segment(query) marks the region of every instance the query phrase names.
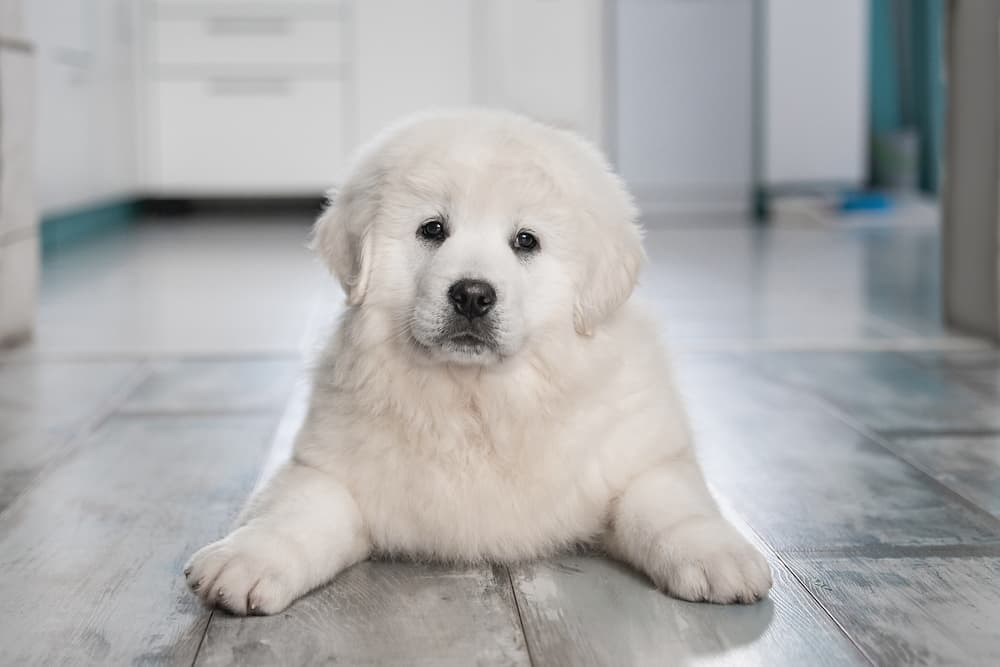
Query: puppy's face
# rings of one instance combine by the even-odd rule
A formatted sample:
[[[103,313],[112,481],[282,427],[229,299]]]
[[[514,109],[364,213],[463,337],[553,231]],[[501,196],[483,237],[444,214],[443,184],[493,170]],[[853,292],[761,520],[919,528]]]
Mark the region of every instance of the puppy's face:
[[[359,168],[317,227],[317,240],[347,289],[352,302],[386,315],[385,340],[410,346],[419,358],[432,362],[491,365],[513,356],[531,345],[577,332],[584,333],[628,297],[642,255],[627,195],[594,154],[573,137],[512,115],[465,114],[419,121],[390,132],[363,156]]]
[[[445,144],[425,153],[385,191],[381,223],[385,233],[379,254],[384,270],[373,276],[370,295],[384,303],[416,349],[433,360],[472,364],[490,364],[518,353],[534,333],[540,335],[557,322],[571,322],[574,289],[566,263],[567,229],[545,173],[520,161],[487,149]]]

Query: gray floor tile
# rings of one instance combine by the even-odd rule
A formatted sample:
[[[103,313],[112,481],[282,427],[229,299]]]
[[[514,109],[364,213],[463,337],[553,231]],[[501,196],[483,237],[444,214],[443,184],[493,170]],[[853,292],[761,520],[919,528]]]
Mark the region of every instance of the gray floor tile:
[[[907,354],[907,356],[932,367],[946,371],[959,380],[985,393],[1000,403],[1000,352],[996,349],[960,352],[918,351]]]
[[[772,560],[777,582],[768,599],[756,604],[728,606],[690,603],[672,599],[653,587],[646,579],[622,565],[597,557],[575,556],[519,566],[511,570],[534,665],[614,665],[699,664],[835,665],[864,664],[862,656],[784,568]]]
[[[938,432],[1000,429],[1000,403],[958,381],[945,370],[922,365],[894,352],[773,352],[754,355],[751,360],[754,367],[787,384],[822,397],[851,417],[877,431],[921,431]]]
[[[87,417],[116,390],[120,388],[137,369],[139,364],[128,362],[64,362],[45,363],[18,362],[0,363],[0,424],[18,423],[23,426],[30,424],[38,426],[71,425]]]
[[[891,438],[891,447],[898,455],[922,469],[946,486],[1000,519],[1000,435]]]
[[[111,407],[118,393],[128,390],[129,383],[137,380],[140,369],[137,364],[122,362],[62,362],[58,363],[0,363],[0,513],[32,484],[46,465],[69,452],[79,434]]]
[[[120,408],[120,412],[184,412],[191,413],[259,410],[265,411],[282,409],[303,370],[298,358],[284,359],[202,360],[185,360],[155,363],[147,378],[129,395]]]
[[[0,517],[0,597],[5,603],[4,621],[0,626],[0,664],[123,664],[133,662],[191,664],[209,615],[187,590],[180,570],[193,549],[218,536],[234,516],[255,479],[257,462],[265,449],[275,420],[241,416],[225,418],[113,418],[85,446],[49,472]]]
[[[1000,522],[951,494],[925,474],[828,412],[819,402],[800,391],[760,375],[731,356],[684,361],[680,374],[693,420],[697,450],[708,479],[759,534],[778,550],[855,547],[880,544],[903,545],[1000,544]]]
[[[863,557],[817,558],[794,557],[789,560],[792,567],[809,586],[810,590],[862,648],[876,665],[1000,665],[1000,637],[996,621],[1000,614],[1000,557],[964,558],[867,558]]]
[[[235,618],[216,613],[198,658],[198,665],[344,664],[349,665],[528,665],[528,658],[506,568],[429,566],[416,564],[368,561],[348,569],[327,586],[306,597],[278,616],[263,618]]]
[[[344,302],[338,285],[307,247],[310,218],[306,216],[256,221],[238,217],[156,220],[130,228],[128,232],[54,256],[43,267],[37,335],[29,350],[38,358],[66,354],[136,354],[163,355],[299,353],[305,344],[304,332],[309,322]]]

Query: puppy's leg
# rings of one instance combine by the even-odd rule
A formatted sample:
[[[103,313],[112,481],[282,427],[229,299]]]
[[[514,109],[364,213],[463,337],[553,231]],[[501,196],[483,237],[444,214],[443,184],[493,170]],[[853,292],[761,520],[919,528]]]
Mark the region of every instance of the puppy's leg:
[[[740,602],[747,603],[761,599],[770,589],[772,581],[768,562],[721,515],[705,484],[697,463],[689,453],[681,457],[648,470],[630,483],[613,508],[612,521],[606,540],[609,553],[647,574],[657,586],[674,596],[685,600],[724,603]]]
[[[342,570],[367,556],[370,551],[370,544],[358,507],[346,488],[331,476],[309,467],[293,462],[281,469],[253,499],[241,518],[238,528],[226,537],[199,550],[190,560],[184,570],[188,585],[207,605],[225,608],[235,614],[271,614],[279,612],[300,596],[331,579]]]

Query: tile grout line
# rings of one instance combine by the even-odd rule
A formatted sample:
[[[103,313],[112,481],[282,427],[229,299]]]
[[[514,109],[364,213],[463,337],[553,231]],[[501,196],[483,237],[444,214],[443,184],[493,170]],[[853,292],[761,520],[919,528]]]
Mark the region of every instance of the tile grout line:
[[[988,400],[995,398],[989,395],[990,391],[977,381],[968,378],[954,368],[935,366],[932,362],[914,354],[916,352],[949,352],[949,350],[898,350],[893,352],[896,356],[900,357],[910,364],[925,369],[936,370],[944,373],[947,377]],[[969,352],[968,350],[951,350],[956,353]],[[995,352],[996,348],[988,348]],[[981,349],[974,352],[981,352]]]
[[[790,564],[786,560],[782,554],[771,549],[775,556],[786,570],[804,591],[817,605],[861,655],[864,659],[874,667],[879,665],[858,642],[836,616],[817,596]]]
[[[263,417],[281,415],[284,409],[283,404],[266,406],[237,408],[224,408],[192,409],[182,408],[172,409],[168,408],[160,409],[131,409],[127,408],[114,411],[113,416],[121,418],[134,418],[211,417],[247,417],[258,416]]]
[[[269,412],[264,415],[250,412],[227,414],[244,415],[256,414],[260,416],[274,416],[274,422],[270,432],[269,445],[259,466],[258,478],[254,486],[240,503],[236,515],[238,515],[267,478],[268,473],[267,469],[272,460],[276,446],[280,447],[283,427],[290,411],[294,411],[294,404],[297,390],[293,389],[286,398],[280,411]],[[206,641],[217,610],[213,607],[210,612],[193,658],[191,667],[196,665]],[[124,416],[132,416],[126,412]],[[237,520],[234,515],[233,521]],[[524,641],[527,647],[527,640]]]
[[[514,604],[516,614],[517,614],[519,625],[530,665],[534,666],[536,663],[526,629],[520,601],[517,589],[514,583],[512,572],[510,566],[504,565],[503,567],[506,572],[509,585]]]
[[[209,611],[207,620],[205,623],[199,642],[191,662],[191,667],[196,665],[205,642],[206,641],[208,632],[215,615],[215,608]]]
[[[152,368],[147,360],[136,362],[136,366],[125,378],[117,388],[93,410],[71,434],[63,440],[58,454],[40,468],[31,480],[6,507],[0,510],[0,517],[5,516],[22,502],[44,477],[65,463],[77,453],[84,442],[111,418],[136,388],[150,376]]]
[[[968,497],[939,480],[923,468],[915,464],[907,458],[900,455],[883,435],[854,418],[839,408],[820,398],[819,402],[827,412],[876,445],[909,468],[916,471],[930,486],[946,497],[950,498],[973,513],[977,517],[985,520],[996,532],[1000,540],[1000,519]]]
[[[970,499],[937,479],[926,471],[899,455],[893,448],[887,439],[876,430],[863,423],[826,398],[812,390],[785,381],[750,361],[746,366],[753,372],[783,387],[793,388],[803,393],[820,408],[829,414],[909,468],[917,472],[919,476],[946,497],[950,498],[969,510],[979,519],[984,519],[996,532],[1000,540],[1000,519]]]
[[[1000,557],[1000,539],[996,542],[977,544],[907,545],[874,544],[861,546],[802,547],[775,549],[776,553],[788,556],[810,559],[817,558],[863,558],[875,560],[887,560],[907,558],[941,558],[956,559],[979,558],[993,558]]]
[[[922,429],[894,429],[872,429],[877,433],[887,439],[895,438],[918,439],[950,438],[1000,437],[1000,429],[942,429],[938,430]]]
[[[818,608],[834,625],[844,637],[859,653],[864,660],[874,667],[878,665],[858,643],[831,611],[823,603],[806,584],[778,550],[739,512],[724,493],[719,493],[713,487],[711,491],[717,503],[726,511],[722,514],[731,513],[740,519],[743,526],[752,533],[757,539],[775,558],[784,569],[811,600],[816,604]]]
[[[88,363],[139,362],[159,363],[188,362],[225,362],[289,361],[294,362],[302,359],[302,354],[297,350],[285,350],[237,352],[233,353],[213,352],[106,352],[82,353],[78,352],[50,353],[46,356],[20,356],[12,352],[0,351],[0,366],[7,364],[12,365]]]

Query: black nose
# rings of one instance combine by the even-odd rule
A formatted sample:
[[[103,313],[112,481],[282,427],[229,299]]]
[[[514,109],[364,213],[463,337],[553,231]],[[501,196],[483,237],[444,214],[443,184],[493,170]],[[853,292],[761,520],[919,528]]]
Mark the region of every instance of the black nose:
[[[449,297],[456,311],[460,314],[470,319],[481,317],[487,313],[492,308],[496,301],[496,293],[494,289],[489,283],[480,280],[464,279],[453,284],[449,290]]]

